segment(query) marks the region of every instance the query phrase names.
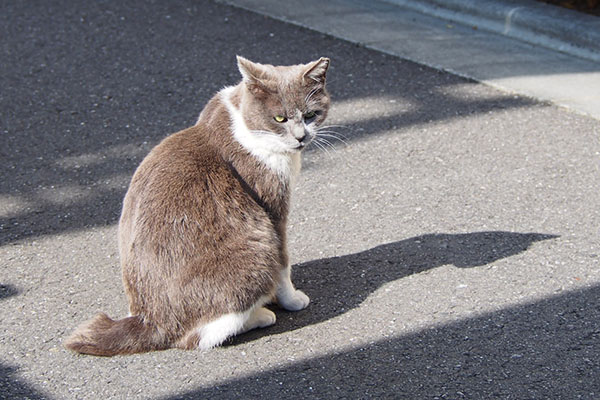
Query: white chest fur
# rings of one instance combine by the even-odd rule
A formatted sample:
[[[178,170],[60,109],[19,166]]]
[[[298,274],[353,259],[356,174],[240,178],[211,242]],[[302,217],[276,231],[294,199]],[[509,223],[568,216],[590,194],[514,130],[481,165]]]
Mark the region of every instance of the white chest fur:
[[[263,134],[256,134],[251,132],[246,125],[240,111],[233,105],[229,99],[234,87],[227,87],[220,92],[220,98],[226,106],[231,118],[233,135],[236,140],[249,152],[274,172],[284,181],[289,183],[291,188],[295,182],[301,167],[301,158],[299,152],[289,152],[275,135]]]

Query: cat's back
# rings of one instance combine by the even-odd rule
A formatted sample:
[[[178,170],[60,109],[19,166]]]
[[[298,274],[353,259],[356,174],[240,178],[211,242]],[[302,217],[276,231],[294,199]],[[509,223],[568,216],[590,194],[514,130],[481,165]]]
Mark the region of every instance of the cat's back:
[[[128,196],[143,195],[148,202],[154,196],[164,197],[160,202],[165,202],[169,197],[182,195],[186,188],[210,181],[213,185],[221,182],[225,184],[228,180],[227,166],[217,150],[207,138],[208,133],[205,127],[201,125],[196,125],[171,135],[158,144],[145,158],[135,172],[130,185]]]
[[[160,232],[160,228],[166,226],[170,227],[178,221],[194,221],[196,225],[209,229],[219,229],[215,222],[222,220],[226,213],[241,213],[244,209],[253,208],[248,199],[240,183],[233,173],[230,166],[223,156],[222,151],[209,136],[213,133],[203,124],[198,124],[166,138],[149,153],[135,172],[124,201],[120,225],[122,230],[130,231],[135,229],[148,232]]]
[[[143,192],[147,195],[157,194],[166,195],[171,194],[175,195],[194,183],[210,183],[214,186],[220,183],[226,185],[231,184],[233,177],[224,155],[228,141],[229,121],[224,112],[224,107],[217,94],[207,105],[204,112],[207,116],[204,121],[200,121],[195,125],[168,136],[147,155],[135,172],[131,182],[129,192]]]

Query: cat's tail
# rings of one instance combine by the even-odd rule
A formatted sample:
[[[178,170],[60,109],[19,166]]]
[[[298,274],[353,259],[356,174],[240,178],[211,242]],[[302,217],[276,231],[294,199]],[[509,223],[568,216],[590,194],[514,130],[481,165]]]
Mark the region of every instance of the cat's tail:
[[[170,347],[165,335],[155,326],[144,322],[140,316],[133,316],[118,320],[113,320],[103,313],[80,325],[71,336],[64,343],[65,347],[79,353],[100,356],[109,356],[138,353],[156,350],[163,350]]]

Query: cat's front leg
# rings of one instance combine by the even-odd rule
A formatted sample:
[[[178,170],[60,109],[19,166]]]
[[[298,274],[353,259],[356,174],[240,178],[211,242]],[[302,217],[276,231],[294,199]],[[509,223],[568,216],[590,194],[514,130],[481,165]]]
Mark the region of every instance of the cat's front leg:
[[[289,263],[280,273],[280,278],[276,294],[277,300],[281,307],[289,311],[296,311],[301,310],[307,307],[310,301],[309,297],[302,291],[296,289],[291,281],[291,266]]]

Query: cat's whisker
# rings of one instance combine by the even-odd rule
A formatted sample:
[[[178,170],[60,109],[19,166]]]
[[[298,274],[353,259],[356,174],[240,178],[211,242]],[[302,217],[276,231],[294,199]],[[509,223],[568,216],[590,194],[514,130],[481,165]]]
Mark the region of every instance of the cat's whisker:
[[[315,141],[319,143],[319,144],[327,153],[331,155],[331,153],[337,151],[337,149],[332,143],[327,140],[320,137],[316,137],[318,138],[315,138]]]
[[[333,134],[323,133],[318,133],[317,136],[322,138],[323,137],[328,138],[335,139],[347,146],[349,145],[347,141]]]
[[[336,150],[337,150],[333,144],[329,141],[328,140],[321,137],[317,139],[319,139],[320,143],[326,146],[335,151]]]
[[[327,125],[321,126],[317,129],[321,130],[319,129],[339,128],[348,128],[348,126],[346,125],[331,124],[333,125]]]
[[[348,138],[346,135],[336,130],[330,129],[320,129],[316,131],[319,133],[328,133],[335,134],[346,139]]]
[[[347,146],[348,145],[348,137],[344,135],[339,132],[332,130],[328,130],[323,127],[322,127],[316,131],[316,136],[320,137],[324,137],[334,139],[342,143]]]
[[[337,131],[331,130],[317,130],[316,133],[319,134],[333,134],[337,136],[342,137],[345,139],[347,139],[349,138],[345,135]]]
[[[316,129],[319,130],[330,130],[334,128],[344,128],[344,129],[348,128],[348,126],[342,125],[324,125],[326,126],[321,126]]]
[[[331,158],[333,158],[330,152],[324,145],[319,142],[318,138],[316,138],[310,143],[313,143],[317,148],[325,153]]]
[[[348,141],[348,137],[344,134],[335,130],[331,129],[334,128],[347,128],[347,126],[341,125],[327,125],[317,128],[316,131],[318,133],[327,133],[334,134]]]

